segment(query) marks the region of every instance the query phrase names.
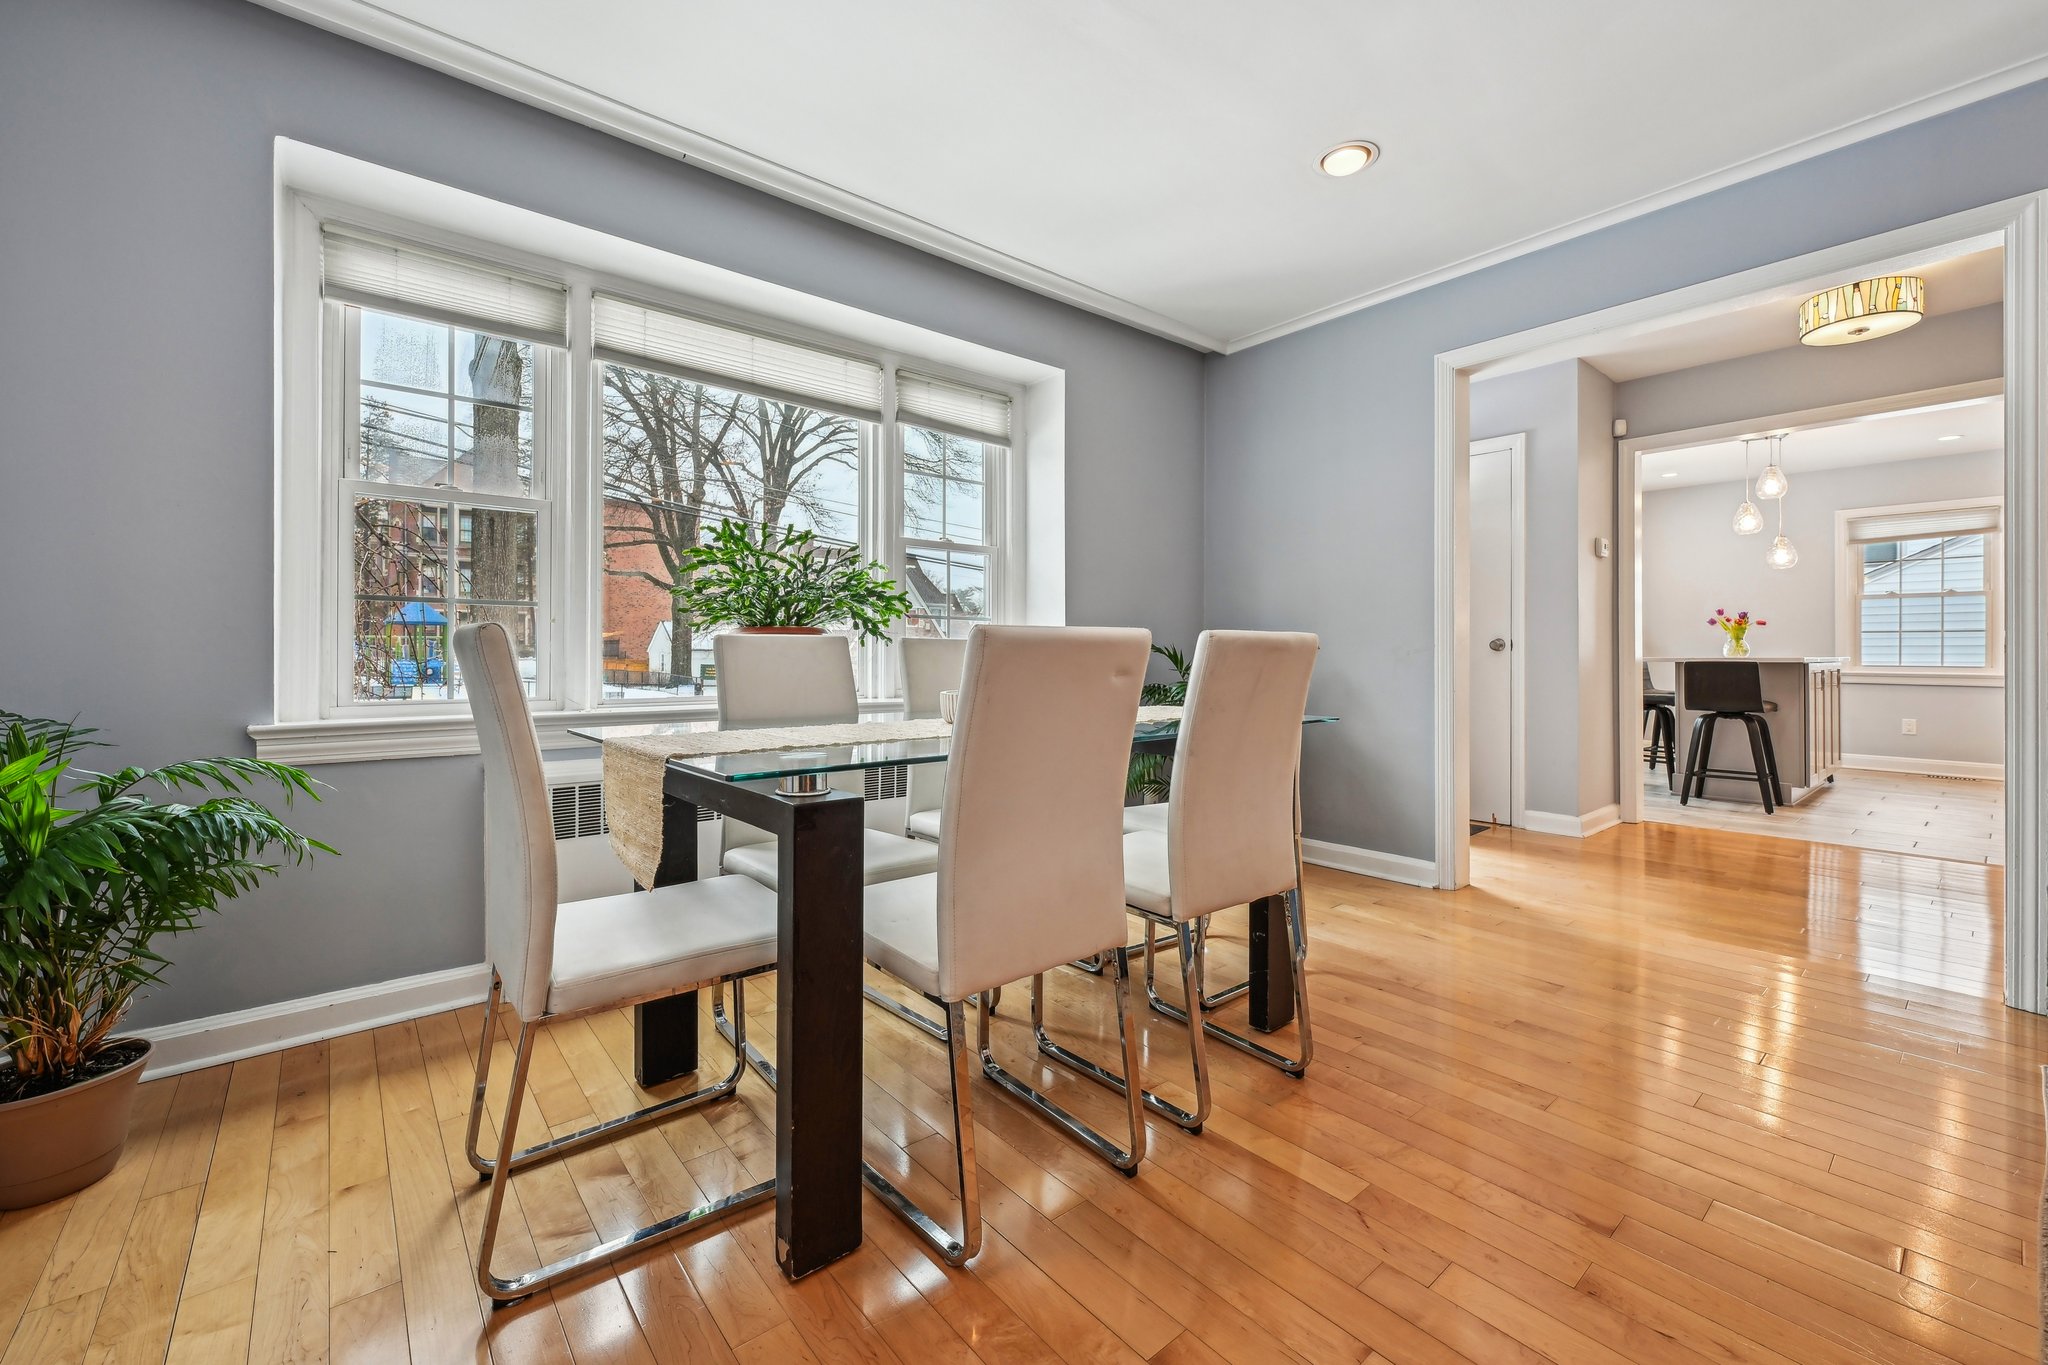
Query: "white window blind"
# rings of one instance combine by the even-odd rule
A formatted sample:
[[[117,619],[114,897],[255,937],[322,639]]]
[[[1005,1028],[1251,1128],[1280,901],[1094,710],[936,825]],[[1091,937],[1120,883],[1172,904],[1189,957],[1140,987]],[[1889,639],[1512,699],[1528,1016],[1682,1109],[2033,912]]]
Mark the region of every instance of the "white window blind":
[[[362,237],[329,228],[322,234],[322,276],[324,296],[341,302],[412,315],[452,325],[557,346],[567,345],[568,298],[565,286],[503,269],[497,266]]]
[[[881,420],[883,373],[879,364],[600,294],[594,297],[594,341],[600,358],[632,365],[653,364],[693,380],[739,389],[759,396],[794,402],[869,421]]]
[[[1883,512],[1849,518],[1847,528],[1849,542],[1860,544],[1997,532],[2001,527],[2001,507],[1995,503],[1976,506],[1942,509],[1911,509]]]
[[[1006,446],[1011,442],[1011,401],[1006,395],[900,370],[897,377],[897,415],[899,422],[908,422],[972,439],[987,441]]]

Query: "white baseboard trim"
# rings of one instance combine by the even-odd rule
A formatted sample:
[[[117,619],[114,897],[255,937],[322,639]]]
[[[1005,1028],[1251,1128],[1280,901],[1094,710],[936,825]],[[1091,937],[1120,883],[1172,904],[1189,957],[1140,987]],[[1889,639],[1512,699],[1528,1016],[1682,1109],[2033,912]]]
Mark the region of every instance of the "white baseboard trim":
[[[1881,772],[2004,781],[2004,765],[2000,763],[1985,763],[1877,755],[1843,754],[1839,767]]]
[[[135,1031],[155,1045],[144,1079],[170,1076],[483,1001],[489,985],[488,966],[479,964],[366,985],[259,1007]]]
[[[1531,810],[1524,811],[1521,827],[1529,832],[1578,838],[1589,837],[1620,824],[1619,804],[1611,803],[1581,816],[1575,816]]]
[[[1436,865],[1430,861],[1390,854],[1322,840],[1303,838],[1302,855],[1304,861],[1311,864],[1412,886],[1434,888],[1438,883]]]

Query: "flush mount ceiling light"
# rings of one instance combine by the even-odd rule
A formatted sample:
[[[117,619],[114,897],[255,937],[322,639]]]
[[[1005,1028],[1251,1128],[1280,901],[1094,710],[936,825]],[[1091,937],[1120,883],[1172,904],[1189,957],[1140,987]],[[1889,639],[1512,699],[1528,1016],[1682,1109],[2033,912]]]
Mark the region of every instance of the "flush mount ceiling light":
[[[1380,151],[1377,145],[1369,141],[1350,141],[1338,145],[1323,153],[1318,162],[1321,172],[1334,177],[1346,177],[1361,171],[1377,160]]]
[[[1799,310],[1800,339],[1804,345],[1825,346],[1848,344],[1896,333],[1923,320],[1925,304],[1925,281],[1918,276],[1894,275],[1873,278],[1827,290],[1806,300]]]

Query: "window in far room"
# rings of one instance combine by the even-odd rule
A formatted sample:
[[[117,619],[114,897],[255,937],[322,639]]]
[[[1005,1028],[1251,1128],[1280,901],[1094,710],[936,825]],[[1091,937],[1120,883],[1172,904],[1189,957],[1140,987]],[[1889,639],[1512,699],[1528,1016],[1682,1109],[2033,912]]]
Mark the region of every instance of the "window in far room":
[[[2000,504],[1993,501],[1937,503],[1848,511],[1840,514],[1842,611],[1851,668],[1875,676],[1893,674],[1997,675],[2001,669]]]

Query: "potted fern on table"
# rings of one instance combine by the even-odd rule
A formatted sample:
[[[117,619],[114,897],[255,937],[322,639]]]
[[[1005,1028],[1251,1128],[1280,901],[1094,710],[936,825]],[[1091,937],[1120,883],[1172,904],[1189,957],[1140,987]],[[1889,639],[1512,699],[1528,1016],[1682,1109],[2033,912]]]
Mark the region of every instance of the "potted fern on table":
[[[221,901],[236,898],[278,870],[268,852],[292,863],[332,849],[291,829],[244,788],[276,785],[287,804],[298,794],[318,799],[311,780],[298,769],[254,759],[218,758],[101,773],[75,766],[79,751],[99,746],[88,728],[0,711],[0,1051],[0,1209],[26,1207],[81,1189],[111,1170],[121,1151],[138,1081],[151,1051],[148,1041],[115,1034],[138,990],[158,980],[167,960],[152,946],[159,938],[187,931]]]
[[[887,644],[889,627],[909,613],[913,602],[888,575],[879,561],[863,561],[856,547],[822,542],[813,532],[792,527],[756,526],[740,519],[726,519],[711,530],[705,543],[684,552],[681,580],[672,593],[697,627],[729,625],[751,633],[823,634],[831,626],[849,625],[862,638]]]

